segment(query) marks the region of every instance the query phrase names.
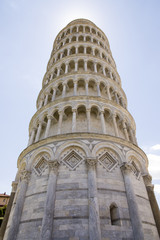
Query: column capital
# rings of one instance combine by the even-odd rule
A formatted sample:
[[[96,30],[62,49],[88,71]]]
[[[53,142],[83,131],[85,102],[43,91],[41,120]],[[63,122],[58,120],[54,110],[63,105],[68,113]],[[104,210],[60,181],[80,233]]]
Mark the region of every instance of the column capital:
[[[52,171],[56,171],[58,169],[59,163],[57,160],[52,160],[54,161],[48,161],[47,163],[49,167],[49,170]]]
[[[48,119],[53,119],[53,116],[49,114],[47,116]]]
[[[76,108],[72,108],[72,112],[77,112],[77,109]]]
[[[16,192],[17,188],[18,182],[14,181],[12,181],[12,192]]]
[[[28,182],[30,178],[31,172],[27,170],[22,170],[20,173],[20,178],[22,182],[23,180],[27,182]]]
[[[145,186],[148,187],[153,187],[154,188],[153,184],[152,183],[152,178],[150,174],[143,174],[142,176],[144,180]]]
[[[97,158],[91,158],[93,157],[89,158],[86,158],[86,162],[88,166],[95,166],[97,164],[98,160]]]
[[[127,163],[128,162],[123,162],[120,167],[122,171],[128,173],[132,171],[131,164]]]

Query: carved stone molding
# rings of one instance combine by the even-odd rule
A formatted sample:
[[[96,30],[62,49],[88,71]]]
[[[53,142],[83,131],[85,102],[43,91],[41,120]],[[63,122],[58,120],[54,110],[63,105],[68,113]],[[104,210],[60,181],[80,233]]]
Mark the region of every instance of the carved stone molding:
[[[23,180],[27,182],[28,182],[30,178],[31,172],[27,170],[23,170],[22,172],[21,170],[20,177],[20,178],[22,182]]]
[[[90,166],[95,166],[97,164],[98,160],[97,158],[87,158],[86,161],[87,165]]]
[[[126,173],[130,173],[132,170],[131,164],[127,163],[128,162],[123,162],[120,167],[123,172]]]
[[[16,192],[18,184],[18,182],[14,181],[12,181],[12,192]]]
[[[49,170],[52,171],[57,171],[57,170],[59,166],[59,162],[56,160],[52,161],[48,161],[47,163],[48,163]]]
[[[152,183],[152,178],[150,174],[143,174],[143,176],[144,182],[146,187],[150,187],[150,188],[154,189],[154,185]]]

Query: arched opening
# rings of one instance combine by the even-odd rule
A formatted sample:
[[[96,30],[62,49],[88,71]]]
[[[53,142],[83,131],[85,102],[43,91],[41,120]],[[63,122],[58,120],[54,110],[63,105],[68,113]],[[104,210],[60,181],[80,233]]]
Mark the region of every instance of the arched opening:
[[[116,102],[115,93],[114,89],[111,87],[110,86],[109,93],[110,91],[111,100],[115,102]]]
[[[83,35],[79,36],[78,40],[79,42],[84,41],[84,37],[82,36]]]
[[[78,63],[78,71],[84,71],[84,60],[79,60]]]
[[[64,75],[65,71],[65,65],[64,62],[61,66],[60,71],[60,75]]]
[[[75,62],[73,61],[72,60],[69,64],[68,69],[68,73],[71,73],[75,71]]]
[[[91,42],[91,37],[89,36],[86,37],[86,42]]]
[[[93,39],[93,43],[98,44],[98,41],[95,39]]]
[[[64,36],[64,31],[61,36],[61,40]]]
[[[63,57],[66,57],[67,55],[67,49],[65,49],[63,55]]]
[[[103,74],[103,68],[102,67],[98,62],[97,67],[97,72],[101,74]]]
[[[79,79],[77,83],[77,94],[80,95],[86,95],[85,88],[85,83],[84,79]]]
[[[120,225],[120,220],[118,207],[114,204],[113,203],[110,207],[110,211],[111,225],[121,226]]]
[[[101,38],[101,35],[99,31],[98,33],[97,33],[100,38]]]
[[[111,116],[111,111],[110,113],[109,109],[104,109],[104,117],[106,129],[106,133],[109,135],[110,135],[114,136],[115,134],[114,127],[113,126],[113,122]]]
[[[108,77],[109,79],[110,76],[108,68],[105,68],[105,73],[107,78]]]
[[[60,58],[60,52],[57,56],[57,62]]]
[[[90,32],[90,29],[87,25],[85,28],[85,32],[88,33]]]
[[[73,96],[74,88],[74,84],[72,79],[67,82],[67,87],[66,96],[68,97],[69,96]]]
[[[79,26],[79,32],[83,32],[83,26]]]
[[[96,57],[100,57],[100,54],[98,49],[95,49],[95,55]]]
[[[77,27],[73,27],[72,32],[72,33],[76,33],[77,31]]]
[[[91,109],[90,114],[90,118],[91,132],[100,133],[101,131],[101,126],[100,122],[99,111],[97,106],[92,106]]]
[[[104,53],[102,53],[102,58],[106,60],[106,57]]]
[[[64,111],[63,116],[62,129],[62,133],[65,133],[72,132],[72,109],[71,107],[67,107]]]
[[[87,64],[87,70],[90,71],[94,71],[94,65],[92,61],[88,61]]]
[[[107,98],[107,91],[105,86],[103,82],[102,83],[101,81],[100,86],[101,97]]]
[[[70,29],[68,29],[66,33],[66,35],[70,34]]]
[[[70,51],[70,55],[75,54],[75,47],[73,46]]]
[[[77,117],[76,126],[77,132],[86,132],[87,130],[87,122],[86,111],[86,107],[84,106],[79,106],[77,110]]]
[[[92,52],[92,51],[91,47],[87,47],[86,49],[86,53],[89,54],[93,53]]]
[[[63,87],[62,83],[60,83],[57,88],[56,90],[56,94],[55,99],[57,99],[62,95]]]
[[[81,45],[78,49],[78,53],[80,54],[84,53],[84,47],[82,46]]]
[[[57,68],[55,68],[54,71],[53,75],[53,79],[57,77]]]
[[[91,96],[97,96],[97,93],[96,84],[94,80],[89,80],[88,85],[88,94]]]
[[[94,30],[92,27],[92,33],[95,34],[96,34],[95,28]]]
[[[73,36],[71,40],[71,42],[75,42],[76,40],[76,36]]]
[[[103,48],[104,48],[104,44],[103,46],[102,42],[99,42],[100,46]]]
[[[67,43],[65,44],[69,43],[69,38],[67,38],[65,43]]]
[[[49,135],[52,136],[52,135],[56,135],[58,131],[58,127],[59,115],[58,110],[56,110],[53,115],[52,123],[50,127]]]

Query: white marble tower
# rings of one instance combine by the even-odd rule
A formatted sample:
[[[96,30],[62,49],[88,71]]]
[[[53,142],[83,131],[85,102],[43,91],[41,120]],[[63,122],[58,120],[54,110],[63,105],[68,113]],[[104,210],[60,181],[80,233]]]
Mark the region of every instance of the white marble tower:
[[[18,159],[18,171],[13,186],[14,198],[10,215],[3,240],[87,240],[145,240],[159,240],[158,229],[160,225],[160,218],[151,180],[148,170],[148,160],[144,152],[138,147],[136,139],[136,126],[133,118],[127,109],[127,101],[126,96],[121,86],[121,80],[116,68],[107,37],[94,23],[85,19],[77,19],[68,24],[56,37],[48,64],[47,69],[37,101],[37,110],[30,122],[29,129],[29,145],[20,155]]]

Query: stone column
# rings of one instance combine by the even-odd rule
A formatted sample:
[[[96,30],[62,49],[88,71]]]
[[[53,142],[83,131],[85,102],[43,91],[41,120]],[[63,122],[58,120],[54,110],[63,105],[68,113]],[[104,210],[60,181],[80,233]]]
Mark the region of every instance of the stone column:
[[[59,116],[58,129],[57,134],[61,134],[62,123],[63,117],[63,111],[59,111]]]
[[[100,114],[101,121],[102,129],[102,133],[105,134],[106,134],[106,129],[104,115],[104,111],[101,111]]]
[[[125,121],[123,119],[122,124],[123,127],[125,138],[128,142],[129,140],[128,131],[127,130]]]
[[[133,236],[135,240],[144,240],[144,236],[142,224],[140,216],[140,211],[139,213],[138,205],[136,199],[136,195],[135,195],[133,186],[131,178],[131,165],[125,162],[121,165],[121,170],[123,175],[125,187],[128,204],[129,212],[132,226],[133,232]]]
[[[43,104],[43,99],[40,100],[39,108],[38,108],[39,110],[42,106]]]
[[[71,55],[70,54],[70,48],[68,48],[67,51],[67,56]]]
[[[65,97],[66,93],[66,82],[65,84],[64,82],[63,87],[62,97]]]
[[[49,174],[47,190],[45,206],[44,211],[44,213],[42,221],[41,237],[39,238],[42,240],[51,240],[52,238],[53,223],[54,215],[55,200],[56,192],[56,188],[58,169],[59,164],[57,160],[53,161],[49,161],[48,163],[49,167]]]
[[[72,132],[76,132],[76,109],[72,109],[73,114],[72,115]]]
[[[100,85],[97,81],[97,95],[100,96],[101,96],[100,90],[100,86],[98,85]]]
[[[86,109],[87,119],[87,131],[90,132],[90,109]]]
[[[65,65],[65,74],[69,73],[68,72],[68,68],[69,64],[67,62]]]
[[[114,92],[115,97],[117,104],[119,104],[119,100],[118,97],[117,92]]]
[[[117,125],[116,119],[116,115],[114,114],[113,113],[112,120],[113,118],[113,123],[115,132],[115,136],[118,137],[119,137]]]
[[[49,94],[47,93],[45,97],[44,106],[47,105],[48,101],[48,98]]]
[[[28,146],[29,144],[30,146],[33,142],[35,137],[36,128],[33,128],[32,131],[29,142]]]
[[[42,122],[39,122],[39,124],[36,136],[35,141],[35,142],[39,141],[40,136],[42,127]]]
[[[86,47],[84,45],[84,54],[86,54]]]
[[[106,86],[108,99],[111,100],[111,94],[110,96],[109,86]]]
[[[151,183],[152,179],[150,175],[148,174],[144,174],[146,175],[143,175],[144,182],[145,184],[148,195],[148,196],[150,203],[154,218],[158,232],[160,238],[160,211],[155,197],[154,190],[154,185]]]
[[[48,117],[47,115],[48,120],[45,133],[45,137],[46,139],[49,135],[49,132],[51,124],[51,122],[53,118],[50,114]]]
[[[75,50],[75,54],[78,54],[78,47],[76,45]]]
[[[21,179],[19,192],[16,200],[15,207],[13,211],[12,221],[9,228],[8,233],[6,240],[16,240],[17,238],[17,237],[19,226],[20,221],[23,208],[25,197],[27,189],[28,183],[30,176],[30,172],[26,170],[25,170],[21,172]]]
[[[97,73],[97,64],[98,63],[94,62],[94,72]]]
[[[56,96],[56,89],[53,89],[52,101],[54,101]]]
[[[87,68],[87,61],[85,59],[84,64],[84,71],[85,71],[89,70]]]
[[[88,81],[86,81],[85,87],[86,93],[87,97],[88,95]]]
[[[92,240],[101,240],[100,219],[99,214],[99,208],[97,190],[96,172],[96,168],[95,167],[97,163],[97,159],[89,158],[88,160],[87,158],[88,172],[88,191],[89,209],[89,239]]]
[[[60,67],[58,67],[57,72],[57,77],[59,77],[60,73]]]
[[[76,60],[75,65],[75,70],[77,73],[78,69],[78,62]]]
[[[109,69],[109,75],[112,80],[113,78],[112,73]]]
[[[4,240],[3,239],[7,225],[9,217],[11,210],[15,195],[15,193],[17,189],[18,182],[12,182],[12,189],[11,194],[9,199],[9,203],[8,203],[4,218],[2,224],[0,228],[0,240]]]
[[[74,81],[74,96],[78,95],[77,94],[77,81]]]
[[[131,138],[132,143],[136,144],[135,143],[135,141],[133,131],[130,125],[129,130],[129,131]]]

